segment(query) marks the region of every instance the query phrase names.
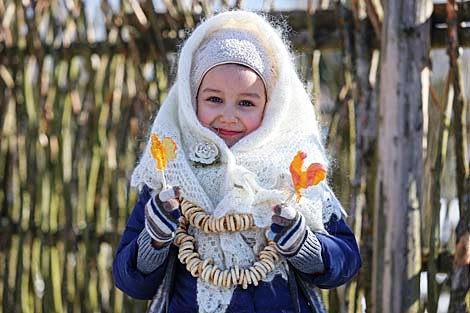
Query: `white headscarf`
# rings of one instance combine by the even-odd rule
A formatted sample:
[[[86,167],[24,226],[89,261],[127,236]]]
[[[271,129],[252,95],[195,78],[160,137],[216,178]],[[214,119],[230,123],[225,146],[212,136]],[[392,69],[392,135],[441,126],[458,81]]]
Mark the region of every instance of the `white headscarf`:
[[[291,189],[289,166],[297,151],[301,150],[307,153],[306,164],[317,161],[328,167],[326,154],[321,143],[318,126],[313,106],[295,70],[293,60],[279,32],[261,16],[251,12],[233,11],[219,14],[208,19],[195,29],[184,45],[179,58],[177,78],[155,119],[151,132],[163,137],[170,137],[177,142],[177,158],[169,163],[165,175],[169,184],[181,186],[185,198],[218,217],[231,213],[253,213],[256,225],[261,229],[239,233],[206,234],[196,228],[192,230],[198,243],[198,251],[203,259],[211,257],[220,268],[228,268],[235,264],[248,268],[255,260],[256,253],[265,245],[264,228],[271,224],[272,206],[286,199],[286,190]],[[269,54],[269,75],[263,75],[268,92],[268,100],[261,126],[229,148],[222,139],[199,123],[194,107],[195,95],[194,88],[194,57],[207,40],[224,29],[228,29],[252,34],[256,44]],[[338,203],[325,210],[324,197],[330,190],[325,183],[306,189],[299,204],[294,204],[303,214],[312,231],[324,232],[323,223],[329,220],[332,213],[341,218],[342,210]],[[199,312],[224,312],[230,302],[233,289],[218,288],[198,279],[198,298]],[[141,187],[146,184],[153,189],[161,189],[161,174],[155,171],[155,162],[150,156],[150,140],[132,176],[131,186]],[[218,163],[206,166],[194,165],[189,158],[195,143],[208,142],[216,145],[220,153]],[[286,274],[281,264],[267,280],[277,273]],[[201,82],[199,77],[196,86]]]

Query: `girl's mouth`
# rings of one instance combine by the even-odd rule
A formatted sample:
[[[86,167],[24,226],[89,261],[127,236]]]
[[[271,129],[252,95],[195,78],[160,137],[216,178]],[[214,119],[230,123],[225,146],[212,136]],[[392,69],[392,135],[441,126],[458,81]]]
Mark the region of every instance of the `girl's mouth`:
[[[242,133],[242,131],[226,130],[228,129],[215,128],[216,133],[222,136],[227,137],[236,136]]]

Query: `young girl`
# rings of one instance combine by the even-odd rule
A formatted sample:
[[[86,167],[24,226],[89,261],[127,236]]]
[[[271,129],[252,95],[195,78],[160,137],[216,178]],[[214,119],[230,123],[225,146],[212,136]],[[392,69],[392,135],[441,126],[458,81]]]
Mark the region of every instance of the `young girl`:
[[[116,286],[130,296],[139,299],[153,299],[150,312],[325,312],[315,286],[331,289],[349,281],[361,266],[357,244],[351,231],[343,220],[343,210],[326,182],[304,189],[299,201],[291,197],[293,186],[289,171],[290,163],[299,150],[307,154],[306,165],[314,162],[323,164],[327,169],[327,157],[321,143],[313,106],[295,71],[292,58],[279,32],[262,17],[254,13],[234,11],[219,14],[208,19],[196,28],[183,47],[179,58],[177,78],[155,119],[151,132],[161,139],[169,137],[177,143],[176,158],[168,163],[164,174],[167,183],[173,187],[164,189],[162,172],[157,172],[150,152],[151,138],[133,174],[131,184],[140,189],[140,196],[120,242],[113,265],[113,273]]]

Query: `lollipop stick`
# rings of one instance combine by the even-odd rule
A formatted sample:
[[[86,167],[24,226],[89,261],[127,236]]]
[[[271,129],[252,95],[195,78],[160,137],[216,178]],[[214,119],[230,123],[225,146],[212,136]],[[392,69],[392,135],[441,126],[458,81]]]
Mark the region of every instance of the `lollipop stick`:
[[[167,188],[167,184],[166,179],[164,174],[164,170],[161,170],[162,176],[162,180],[163,190],[166,190]]]
[[[284,202],[284,203],[288,204],[286,203],[289,203],[296,194],[296,191],[291,191],[289,194],[289,195]]]

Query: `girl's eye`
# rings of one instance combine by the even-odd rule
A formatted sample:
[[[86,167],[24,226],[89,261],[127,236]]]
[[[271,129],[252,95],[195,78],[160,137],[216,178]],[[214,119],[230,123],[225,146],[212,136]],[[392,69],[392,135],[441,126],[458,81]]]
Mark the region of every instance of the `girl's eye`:
[[[218,97],[214,96],[210,97],[207,100],[207,101],[217,103],[222,103],[222,99]]]
[[[241,100],[239,104],[244,107],[248,107],[255,106],[253,103],[253,102],[246,100]]]

